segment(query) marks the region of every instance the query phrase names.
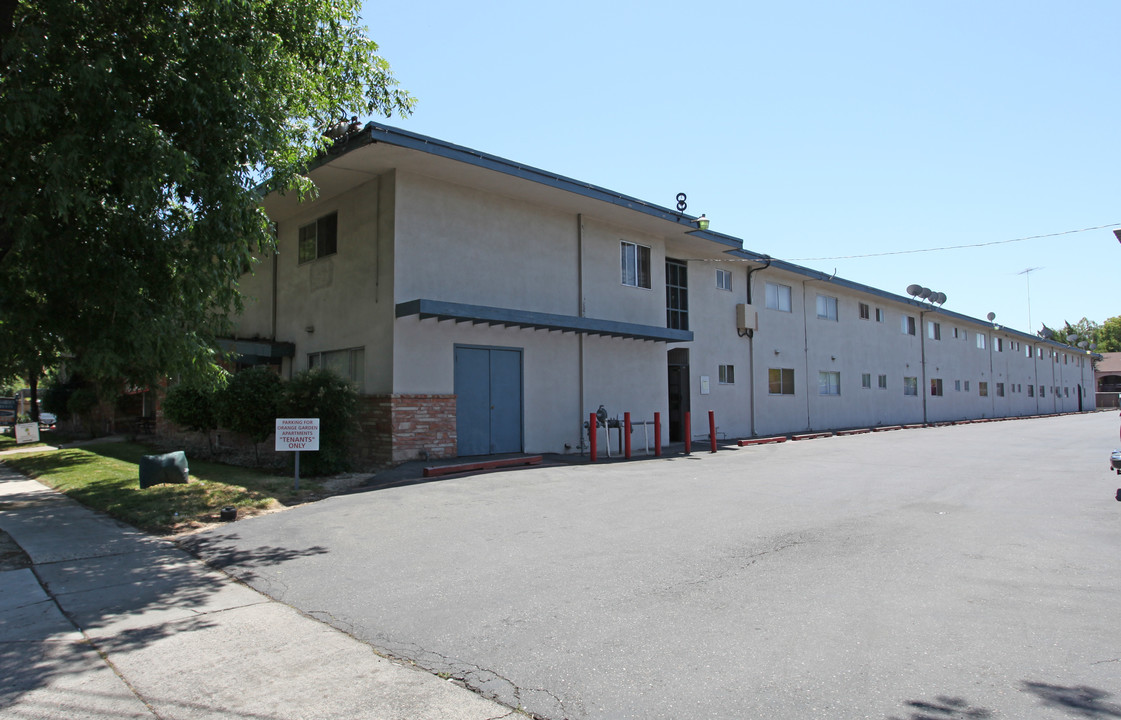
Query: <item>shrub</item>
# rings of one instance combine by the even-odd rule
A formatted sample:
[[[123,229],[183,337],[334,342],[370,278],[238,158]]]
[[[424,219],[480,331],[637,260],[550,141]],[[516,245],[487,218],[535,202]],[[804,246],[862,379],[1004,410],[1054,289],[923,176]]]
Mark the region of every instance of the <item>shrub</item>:
[[[260,465],[258,444],[267,439],[274,431],[282,389],[282,381],[274,371],[264,365],[245,369],[232,376],[218,402],[218,420],[223,427],[248,436],[254,444],[256,463]]]
[[[301,372],[284,385],[280,406],[281,416],[293,418],[320,418],[320,448],[318,452],[307,453],[301,457],[301,471],[311,475],[322,475],[336,473],[347,469],[349,443],[355,429],[355,421],[358,404],[358,392],[348,380],[329,370],[317,368]]]
[[[228,381],[226,376],[222,376],[212,383],[191,382],[178,384],[168,389],[163,405],[164,414],[173,422],[187,429],[203,433],[206,437],[210,454],[213,455],[213,442],[212,433],[218,426],[218,413],[219,399]]]

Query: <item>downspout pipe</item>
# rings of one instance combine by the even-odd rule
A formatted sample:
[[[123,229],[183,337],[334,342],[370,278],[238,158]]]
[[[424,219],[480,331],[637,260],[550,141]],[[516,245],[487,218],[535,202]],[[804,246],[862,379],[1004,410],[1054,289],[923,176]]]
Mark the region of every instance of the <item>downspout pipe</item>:
[[[754,364],[754,330],[750,328],[745,331],[748,342],[748,355],[749,389],[750,393],[749,400],[749,412],[750,434],[753,438],[757,436],[756,423],[756,407],[755,398],[757,389]],[[753,306],[753,293],[752,282],[754,273],[768,268],[771,263],[770,256],[766,256],[765,264],[760,267],[748,267],[746,275],[745,289],[747,306]]]
[[[919,389],[922,396],[923,424],[928,424],[928,395],[930,390],[927,386],[927,379],[925,349],[925,341],[926,331],[924,315],[929,310],[920,310],[919,323],[918,331],[920,336],[920,363],[922,382]]]

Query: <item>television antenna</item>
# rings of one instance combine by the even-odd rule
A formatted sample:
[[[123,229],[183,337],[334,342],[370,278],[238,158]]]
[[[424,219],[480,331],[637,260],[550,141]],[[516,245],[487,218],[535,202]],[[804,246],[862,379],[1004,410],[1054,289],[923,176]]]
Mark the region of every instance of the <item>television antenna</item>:
[[[1043,267],[1032,267],[1016,273],[1018,275],[1024,275],[1027,283],[1027,300],[1028,322],[1028,329],[1032,328],[1030,304],[1030,274],[1037,270],[1043,269]]]

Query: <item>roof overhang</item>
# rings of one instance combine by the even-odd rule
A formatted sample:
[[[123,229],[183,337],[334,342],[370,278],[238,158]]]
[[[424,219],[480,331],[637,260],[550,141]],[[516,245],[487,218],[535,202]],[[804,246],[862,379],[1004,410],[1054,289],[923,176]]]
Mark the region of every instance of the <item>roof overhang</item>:
[[[525,328],[669,343],[688,342],[693,340],[693,332],[662,327],[581,317],[466,304],[425,299],[419,299],[396,304],[396,318],[417,316],[421,319],[431,318],[496,326]]]

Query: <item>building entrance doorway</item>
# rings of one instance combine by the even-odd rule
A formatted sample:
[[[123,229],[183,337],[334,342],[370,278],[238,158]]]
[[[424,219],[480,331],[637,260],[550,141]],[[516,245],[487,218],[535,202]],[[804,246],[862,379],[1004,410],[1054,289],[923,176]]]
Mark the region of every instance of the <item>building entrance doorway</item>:
[[[685,441],[684,420],[684,414],[690,410],[689,350],[685,348],[676,348],[668,351],[668,395],[669,409],[668,414],[669,442],[681,442]]]

